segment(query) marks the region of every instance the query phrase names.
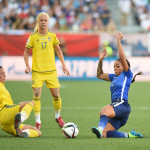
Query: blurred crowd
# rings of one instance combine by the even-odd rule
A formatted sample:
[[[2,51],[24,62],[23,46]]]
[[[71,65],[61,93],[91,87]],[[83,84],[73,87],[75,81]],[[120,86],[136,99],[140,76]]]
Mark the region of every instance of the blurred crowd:
[[[123,25],[128,25],[129,23],[129,15],[131,15],[131,12],[133,16],[134,14],[134,17],[136,24],[140,25],[144,30],[150,30],[150,0],[118,0],[118,4],[121,14],[121,19],[120,24]]]
[[[149,31],[150,29],[150,0],[133,0],[133,4],[135,5],[133,5],[135,9],[135,17],[137,24],[141,25],[141,27],[145,30]]]
[[[23,30],[21,29],[29,30],[33,30],[36,24],[36,18],[37,14],[43,11],[48,13],[50,17],[48,26],[49,30],[53,30],[55,31],[60,30],[64,31],[68,30],[80,32],[78,31],[113,31],[116,29],[113,21],[111,17],[111,13],[105,0],[0,0],[0,31],[6,30],[9,29],[16,29]]]

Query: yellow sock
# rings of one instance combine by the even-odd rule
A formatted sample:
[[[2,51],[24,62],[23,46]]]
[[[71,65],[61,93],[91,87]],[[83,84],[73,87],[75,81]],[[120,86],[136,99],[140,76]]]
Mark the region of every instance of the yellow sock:
[[[26,129],[22,131],[27,132],[29,138],[30,137],[38,137],[39,135],[38,131],[31,129]]]
[[[61,97],[55,98],[53,96],[53,103],[55,111],[55,118],[59,118],[60,114],[61,106]]]
[[[34,107],[33,103],[27,103],[22,109],[20,113],[21,113],[21,122],[25,121],[29,116],[31,112]]]
[[[34,113],[36,121],[36,122],[41,123],[40,117],[41,105],[40,97],[34,97],[33,100],[35,102]]]

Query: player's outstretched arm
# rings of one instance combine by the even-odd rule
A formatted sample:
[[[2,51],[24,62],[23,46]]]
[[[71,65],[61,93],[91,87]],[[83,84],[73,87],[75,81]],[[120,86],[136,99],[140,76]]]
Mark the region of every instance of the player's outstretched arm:
[[[61,61],[64,74],[67,74],[65,75],[70,76],[70,73],[67,68],[64,61],[64,57],[59,45],[57,45],[54,47],[58,57],[59,57],[60,61]]]
[[[105,57],[107,53],[106,54],[106,49],[104,49],[100,55],[98,64],[97,69],[97,78],[100,79],[108,81],[110,81],[108,74],[103,72],[102,65],[103,67],[103,60]]]

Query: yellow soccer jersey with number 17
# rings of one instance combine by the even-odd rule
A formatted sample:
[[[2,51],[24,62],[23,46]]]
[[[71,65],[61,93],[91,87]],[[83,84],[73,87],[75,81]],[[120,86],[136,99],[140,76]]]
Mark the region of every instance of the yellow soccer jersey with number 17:
[[[54,46],[60,44],[57,38],[55,33],[50,33],[52,32],[47,31],[47,33],[43,35],[39,34],[37,30],[30,35],[26,44],[26,47],[30,49],[32,49],[32,71],[39,72],[50,72],[56,70],[55,61],[55,57]]]
[[[7,89],[6,89],[4,84],[0,82],[0,111],[6,104],[9,105],[14,105],[14,104],[10,95]]]

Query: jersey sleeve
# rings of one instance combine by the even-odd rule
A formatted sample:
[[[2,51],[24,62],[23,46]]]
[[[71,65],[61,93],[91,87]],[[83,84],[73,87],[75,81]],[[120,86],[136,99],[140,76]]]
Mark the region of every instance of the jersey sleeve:
[[[108,74],[110,81],[112,81],[115,75],[116,74]]]
[[[33,47],[33,41],[31,35],[30,35],[26,43],[25,47],[26,47],[30,49]]]
[[[56,35],[54,37],[54,41],[53,46],[59,45],[60,43]]]
[[[130,68],[129,69],[127,72],[124,72],[125,76],[129,77],[133,77],[133,74]]]

